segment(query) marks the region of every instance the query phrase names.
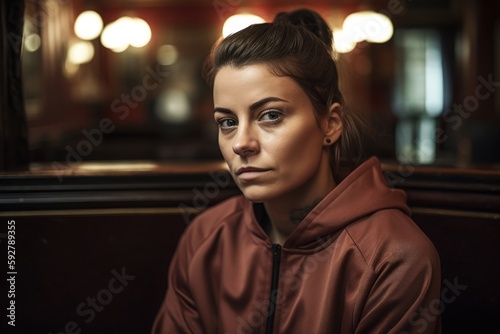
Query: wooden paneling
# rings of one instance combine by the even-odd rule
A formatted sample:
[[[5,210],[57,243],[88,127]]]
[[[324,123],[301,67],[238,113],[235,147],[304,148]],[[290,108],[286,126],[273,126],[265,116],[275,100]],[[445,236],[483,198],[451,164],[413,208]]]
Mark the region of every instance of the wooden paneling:
[[[495,171],[415,167],[388,165],[384,168],[388,180],[396,187],[404,189],[407,194],[409,204],[412,210],[412,218],[433,242],[440,256],[442,271],[442,291],[445,295],[441,302],[443,333],[485,333],[494,332],[497,328],[497,317],[500,312],[500,244],[500,173]],[[458,286],[455,292],[451,292],[450,286]]]
[[[105,214],[48,216],[44,215],[15,217],[17,240],[17,264],[16,296],[17,312],[16,333],[56,333],[65,332],[65,327],[72,323],[84,333],[148,333],[156,313],[164,296],[168,266],[179,237],[186,225],[181,214],[129,214]],[[114,271],[125,276],[126,286],[115,281],[111,287],[121,291],[117,293],[100,292],[104,289],[110,291],[109,285]],[[95,309],[89,298],[96,298]]]
[[[25,173],[1,173],[0,178],[0,238],[6,238],[6,221],[14,219],[16,223],[18,329],[23,332],[63,333],[66,325],[77,326],[85,333],[147,333],[164,295],[169,262],[181,233],[196,213],[239,192],[221,163],[190,165],[114,165],[104,164],[98,165],[83,164],[72,170],[66,170],[60,183],[61,172],[41,166]],[[384,165],[385,175],[390,185],[406,190],[414,219],[435,245],[441,257],[443,290],[446,298],[442,303],[443,333],[490,332],[496,328],[496,315],[500,314],[500,241],[500,173],[492,171],[424,168]],[[109,294],[106,290],[115,273],[123,270],[126,275],[134,276],[120,292]],[[92,313],[88,299],[98,296],[108,303]],[[460,286],[456,294],[450,293],[450,284]],[[0,239],[3,253],[5,239]]]
[[[443,333],[490,333],[495,331],[497,327],[497,318],[500,313],[500,216],[497,212],[496,217],[488,216],[454,215],[452,211],[414,211],[413,219],[433,242],[440,255],[442,271],[442,291],[447,288],[445,299],[450,302],[443,302],[442,320],[443,324]],[[449,289],[449,282],[453,286],[458,285],[458,295]]]
[[[23,1],[5,0],[0,3],[0,42],[2,46],[0,50],[0,164],[0,170],[23,170],[28,168],[29,162],[26,117],[24,108],[22,76],[20,62],[22,52],[23,30],[23,17],[25,5]]]

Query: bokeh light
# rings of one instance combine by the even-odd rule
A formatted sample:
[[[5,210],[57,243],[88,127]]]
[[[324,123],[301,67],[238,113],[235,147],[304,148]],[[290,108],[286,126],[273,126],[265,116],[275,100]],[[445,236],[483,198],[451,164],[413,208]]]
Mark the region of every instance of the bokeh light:
[[[191,107],[187,94],[182,90],[173,88],[168,90],[161,95],[159,99],[158,104],[155,111],[159,119],[166,123],[182,123],[189,119]]]
[[[74,29],[76,36],[83,40],[91,40],[97,38],[102,31],[103,27],[103,21],[101,17],[97,12],[93,11],[83,11],[77,18],[75,22]]]
[[[385,15],[371,11],[362,11],[348,15],[344,21],[342,30],[347,34],[352,36],[353,40],[357,42],[367,41],[373,43],[385,43],[393,36],[393,25],[390,19]]]
[[[39,35],[37,34],[30,34],[25,37],[24,44],[25,49],[29,52],[34,52],[40,48],[41,44],[41,39]]]
[[[341,53],[348,53],[352,51],[356,46],[356,41],[354,40],[352,35],[348,34],[343,30],[334,30],[333,35],[333,48],[336,52]]]
[[[224,38],[253,24],[265,23],[264,19],[256,15],[250,14],[237,14],[228,18],[223,25],[222,34]]]
[[[101,42],[103,46],[116,52],[123,52],[130,46],[136,47],[138,48],[143,47],[150,42],[152,35],[151,30],[147,22],[143,19],[124,16],[113,22],[112,22],[105,27],[101,35]]]
[[[157,53],[157,60],[160,65],[164,65],[166,66],[174,64],[177,60],[178,56],[178,52],[176,47],[173,45],[163,45],[158,48]]]
[[[82,64],[90,62],[93,58],[94,54],[94,47],[90,42],[86,41],[77,41],[79,42],[72,43],[68,51],[68,61],[73,64]]]

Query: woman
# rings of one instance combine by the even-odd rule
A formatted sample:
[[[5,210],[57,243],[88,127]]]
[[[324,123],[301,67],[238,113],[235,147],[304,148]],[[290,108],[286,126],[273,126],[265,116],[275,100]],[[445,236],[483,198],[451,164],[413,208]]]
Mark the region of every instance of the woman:
[[[231,173],[243,195],[234,197],[200,214],[185,231],[171,264],[166,298],[155,322],[153,333],[436,333],[440,331],[440,317],[426,311],[439,305],[440,273],[439,258],[432,244],[410,219],[404,192],[386,187],[377,158],[362,159],[361,141],[362,127],[357,117],[343,108],[343,98],[339,90],[337,69],[331,54],[332,34],[324,20],[315,12],[306,9],[278,15],[274,22],[251,26],[222,40],[214,47],[209,76],[214,88],[214,117],[219,127],[219,146]]]

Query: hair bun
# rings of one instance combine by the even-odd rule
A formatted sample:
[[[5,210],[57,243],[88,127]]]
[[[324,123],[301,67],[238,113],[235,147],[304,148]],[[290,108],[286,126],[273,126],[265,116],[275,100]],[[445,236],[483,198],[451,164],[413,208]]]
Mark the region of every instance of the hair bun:
[[[299,9],[294,11],[286,12],[280,12],[275,16],[274,23],[289,23],[293,25],[300,26],[304,27],[318,37],[325,45],[330,52],[332,51],[333,34],[330,28],[324,19],[316,12],[312,10],[306,9]]]

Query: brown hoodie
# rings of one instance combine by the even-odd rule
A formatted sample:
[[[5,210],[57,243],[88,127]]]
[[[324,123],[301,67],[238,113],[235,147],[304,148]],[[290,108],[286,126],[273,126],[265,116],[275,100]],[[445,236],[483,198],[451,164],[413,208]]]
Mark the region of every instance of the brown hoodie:
[[[168,289],[165,300],[157,316],[152,333],[408,333],[440,333],[440,318],[437,312],[428,312],[439,308],[440,288],[440,267],[438,255],[433,245],[409,217],[405,193],[387,187],[376,158],[371,158],[361,165],[325,197],[298,226],[282,246],[272,244],[257,218],[265,213],[261,204],[253,204],[241,196],[234,197],[200,214],[186,230],[180,241],[169,270]]]

